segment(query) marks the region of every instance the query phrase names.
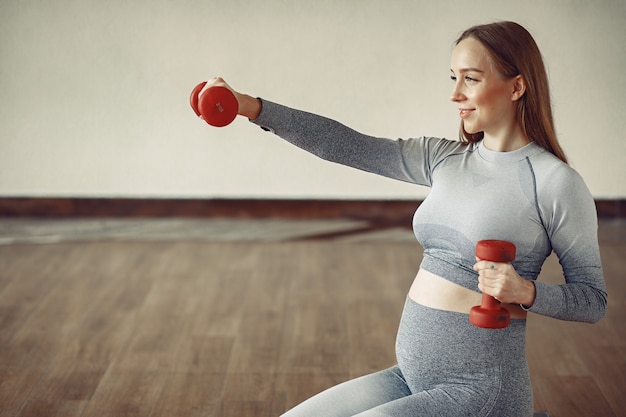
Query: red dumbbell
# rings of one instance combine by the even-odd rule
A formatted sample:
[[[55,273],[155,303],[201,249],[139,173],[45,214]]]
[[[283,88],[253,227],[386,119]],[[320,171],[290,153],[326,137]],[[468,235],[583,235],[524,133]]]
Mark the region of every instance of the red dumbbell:
[[[201,117],[209,124],[216,127],[222,127],[228,125],[234,120],[238,113],[238,102],[234,95],[228,88],[220,86],[210,87],[200,95],[200,91],[204,88],[207,82],[202,82],[195,87],[191,93],[190,102],[192,108],[197,116]]]
[[[470,311],[469,319],[472,324],[482,328],[499,329],[506,328],[510,322],[510,312],[500,306],[500,302],[493,297],[483,293],[481,305],[472,307]],[[499,240],[482,240],[476,243],[476,257],[482,260],[497,262],[509,262],[514,260],[516,255],[516,248],[514,244],[510,242]]]

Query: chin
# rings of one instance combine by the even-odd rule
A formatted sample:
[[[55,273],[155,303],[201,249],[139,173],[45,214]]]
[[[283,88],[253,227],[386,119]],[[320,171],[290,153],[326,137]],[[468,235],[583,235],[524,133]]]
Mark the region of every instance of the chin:
[[[464,124],[463,128],[465,131],[467,133],[473,135],[482,132],[482,130],[472,126],[468,126],[467,124]]]

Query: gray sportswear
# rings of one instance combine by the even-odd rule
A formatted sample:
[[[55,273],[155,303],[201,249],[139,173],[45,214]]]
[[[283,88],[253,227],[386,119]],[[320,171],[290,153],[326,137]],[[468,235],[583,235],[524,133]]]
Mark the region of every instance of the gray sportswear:
[[[477,274],[473,269],[475,243],[482,239],[511,240],[518,248],[513,266],[520,275],[535,282],[537,293],[530,311],[562,319],[592,322],[600,319],[606,311],[606,294],[597,239],[597,221],[593,199],[580,176],[568,166],[534,143],[513,152],[502,153],[490,151],[482,143],[466,145],[456,141],[427,137],[393,140],[363,135],[333,120],[263,101],[263,108],[255,123],[321,158],[392,178],[430,187],[431,191],[414,215],[413,226],[416,237],[425,249],[421,267],[466,288],[477,291]],[[479,328],[470,324],[467,314],[434,309],[419,305],[407,297],[396,339],[397,365],[332,387],[289,410],[283,417],[404,417],[409,416],[432,417],[528,417],[532,415],[533,395],[525,352],[526,319],[514,319],[506,329],[496,330]],[[552,250],[557,254],[564,271],[565,283],[558,285],[536,282],[541,266]]]
[[[535,281],[536,299],[529,311],[564,320],[595,322],[605,315],[607,299],[597,236],[597,216],[593,199],[581,176],[570,167],[533,142],[514,152],[495,152],[486,148],[482,141],[476,144],[463,144],[458,141],[429,137],[395,140],[364,135],[333,120],[263,100],[262,111],[254,123],[295,145],[323,159],[399,180],[430,187],[431,191],[414,215],[413,226],[416,238],[425,249],[421,268],[466,288],[477,291],[477,273],[471,268],[475,262],[474,250],[476,242],[483,239],[498,239],[512,241],[517,246],[517,258],[512,263],[517,272],[526,279]],[[557,285],[536,281],[545,260],[553,250],[563,267],[565,283]]]

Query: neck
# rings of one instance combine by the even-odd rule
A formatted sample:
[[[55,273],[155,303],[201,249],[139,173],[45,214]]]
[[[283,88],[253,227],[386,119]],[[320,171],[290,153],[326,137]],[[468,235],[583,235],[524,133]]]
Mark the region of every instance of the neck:
[[[525,146],[531,142],[529,138],[523,134],[523,133],[519,127],[497,135],[489,135],[486,131],[484,137],[484,145],[490,150],[498,152],[508,152],[517,150]]]

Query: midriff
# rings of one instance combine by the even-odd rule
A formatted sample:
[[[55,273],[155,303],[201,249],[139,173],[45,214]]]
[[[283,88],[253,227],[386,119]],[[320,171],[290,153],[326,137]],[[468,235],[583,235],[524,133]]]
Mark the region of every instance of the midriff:
[[[481,304],[482,298],[482,294],[476,292],[449,281],[439,276],[419,268],[419,270],[409,291],[409,297],[415,302],[424,306],[436,309],[464,313],[469,314],[470,309],[474,306]],[[525,319],[528,313],[516,304],[504,304],[503,302],[502,307],[510,311],[512,319]]]

